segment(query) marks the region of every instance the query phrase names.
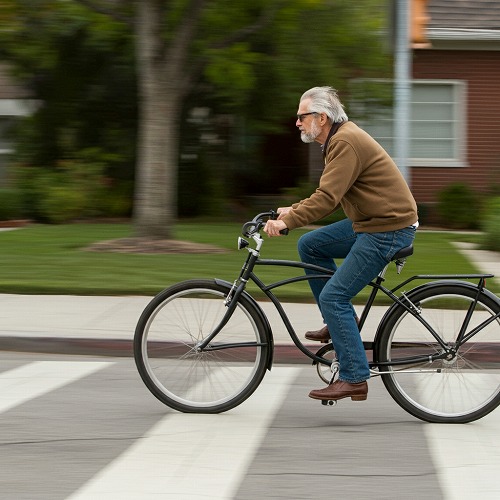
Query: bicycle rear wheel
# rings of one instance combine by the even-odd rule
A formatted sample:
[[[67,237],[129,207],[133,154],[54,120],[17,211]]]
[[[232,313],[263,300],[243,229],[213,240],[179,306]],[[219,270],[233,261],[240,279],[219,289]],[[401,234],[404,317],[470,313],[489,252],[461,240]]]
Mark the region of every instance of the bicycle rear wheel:
[[[475,307],[470,311],[478,291],[470,285],[455,283],[424,287],[410,295],[412,301],[421,312],[421,316],[449,346],[454,346],[467,314],[472,312],[466,332],[472,332],[474,328],[480,327],[478,333],[460,346],[456,356],[449,360],[438,360],[379,367],[386,388],[396,402],[409,413],[425,421],[439,423],[465,423],[479,419],[495,409],[500,403],[500,303],[492,294],[481,293]],[[400,306],[389,318],[381,334],[377,349],[378,361],[382,363],[414,357],[428,356],[444,351],[429,331],[411,314]],[[487,324],[483,323],[492,318],[496,318]]]
[[[211,280],[192,280],[175,285],[156,296],[145,309],[139,320],[134,336],[134,353],[136,365],[145,384],[158,399],[170,407],[179,411],[197,413],[219,413],[237,406],[250,396],[260,383],[265,374],[270,346],[266,328],[256,307],[245,296],[241,297],[232,316],[206,350],[198,352],[196,346],[217,327],[227,310],[224,301],[229,289]]]

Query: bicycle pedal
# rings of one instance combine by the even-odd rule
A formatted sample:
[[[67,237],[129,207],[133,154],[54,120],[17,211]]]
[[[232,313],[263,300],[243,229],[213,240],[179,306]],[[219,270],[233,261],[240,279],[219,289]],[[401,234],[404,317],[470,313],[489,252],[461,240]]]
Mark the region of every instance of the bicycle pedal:
[[[335,406],[337,403],[337,401],[335,400],[321,400],[322,405],[329,406]]]

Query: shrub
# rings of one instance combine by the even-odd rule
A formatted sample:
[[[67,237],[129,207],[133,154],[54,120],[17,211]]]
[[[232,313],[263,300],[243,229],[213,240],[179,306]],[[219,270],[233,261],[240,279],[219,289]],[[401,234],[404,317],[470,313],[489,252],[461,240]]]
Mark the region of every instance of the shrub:
[[[85,196],[83,192],[67,186],[56,185],[48,187],[40,204],[39,209],[43,218],[52,223],[58,224],[68,222],[80,217],[83,212],[85,204]]]
[[[23,216],[22,199],[22,195],[19,190],[10,188],[0,188],[0,220],[8,220],[17,219]]]
[[[87,191],[86,186],[81,184],[77,171],[73,170],[73,163],[63,163],[55,169],[28,167],[19,168],[17,175],[19,188],[22,193],[24,205],[29,212],[31,218],[50,223],[61,223],[85,216],[85,208],[87,204]]]
[[[99,199],[96,204],[100,207],[102,217],[130,217],[132,213],[133,203],[133,182],[121,181],[115,181],[107,189],[101,189],[98,193]]]
[[[132,202],[132,194],[133,186],[131,182],[117,182],[105,175],[106,168],[118,160],[110,158],[99,150],[91,148],[80,152],[73,158],[60,161],[55,168],[35,167],[29,166],[19,167],[16,174],[18,187],[22,194],[24,205],[32,218],[45,222],[54,223],[68,222],[75,219],[89,218],[107,216],[117,217],[130,215]]]
[[[496,251],[500,251],[500,197],[495,197],[490,199],[486,206],[485,215],[482,222],[482,228],[484,232],[483,243],[483,247],[488,250]]]
[[[473,190],[465,184],[459,183],[455,183],[449,185],[440,192],[438,196],[438,212],[443,226],[455,229],[479,229],[479,219],[478,214],[481,210],[479,198]]]

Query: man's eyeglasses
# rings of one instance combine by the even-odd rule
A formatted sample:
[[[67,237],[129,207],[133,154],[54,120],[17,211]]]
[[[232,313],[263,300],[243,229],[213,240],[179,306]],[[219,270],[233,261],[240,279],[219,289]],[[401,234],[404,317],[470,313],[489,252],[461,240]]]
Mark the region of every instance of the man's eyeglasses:
[[[305,117],[309,115],[315,114],[319,114],[316,112],[311,112],[307,113],[299,114],[298,113],[297,118],[300,122],[303,122],[304,118]]]

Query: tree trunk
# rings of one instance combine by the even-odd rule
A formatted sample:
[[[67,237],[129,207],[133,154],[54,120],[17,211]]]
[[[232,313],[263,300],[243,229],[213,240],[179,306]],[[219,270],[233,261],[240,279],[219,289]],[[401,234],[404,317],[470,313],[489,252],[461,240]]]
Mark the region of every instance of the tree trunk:
[[[139,130],[135,187],[134,212],[133,217],[136,236],[173,239],[172,229],[176,219],[177,195],[177,177],[179,142],[179,126],[182,110],[181,106],[182,94],[175,83],[179,76],[171,74],[169,63],[165,58],[162,31],[162,19],[163,13],[159,2],[154,0],[142,0],[138,5],[136,36],[139,98]]]
[[[176,221],[177,193],[177,170],[179,143],[179,135],[178,131],[180,118],[179,101],[173,92],[166,96],[167,90],[161,82],[155,82],[151,79],[147,84],[148,89],[140,106],[140,121],[141,125],[139,135],[135,187],[134,214],[134,228],[137,236],[146,236],[156,238],[172,238],[172,228]]]

